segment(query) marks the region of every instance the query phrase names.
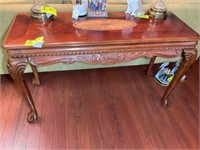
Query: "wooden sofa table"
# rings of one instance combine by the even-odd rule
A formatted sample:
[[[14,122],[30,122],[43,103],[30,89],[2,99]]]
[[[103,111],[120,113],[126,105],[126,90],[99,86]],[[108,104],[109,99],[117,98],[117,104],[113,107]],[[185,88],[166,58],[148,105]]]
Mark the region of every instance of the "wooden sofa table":
[[[128,15],[122,12],[113,12],[108,14],[108,19],[119,19],[123,22],[125,20],[129,21],[129,23],[135,23],[135,26],[130,26],[119,30],[120,23],[115,23],[117,29],[105,29],[103,28],[94,30],[75,28],[74,25],[81,21],[85,21],[94,19],[96,18],[91,18],[83,17],[78,20],[73,20],[70,13],[58,13],[58,16],[54,20],[43,22],[32,20],[29,13],[23,13],[17,14],[11,25],[7,35],[2,46],[8,51],[8,57],[7,66],[10,74],[21,91],[29,107],[30,111],[27,118],[28,122],[32,123],[38,121],[38,115],[31,94],[23,77],[23,73],[28,63],[32,68],[34,76],[33,84],[39,85],[40,83],[36,68],[38,66],[44,66],[62,62],[70,64],[77,62],[82,62],[92,64],[113,64],[127,62],[141,57],[150,58],[150,62],[147,74],[150,74],[151,68],[157,56],[161,57],[170,58],[180,56],[184,58],[175,76],[162,97],[161,102],[164,106],[168,106],[169,102],[168,97],[171,92],[175,87],[185,72],[186,72],[196,59],[197,55],[196,45],[197,45],[199,38],[199,34],[194,31],[177,17],[173,13],[169,12],[166,20],[158,21],[147,19],[136,18]],[[27,40],[32,40],[37,38],[44,35],[44,45],[40,48],[28,47],[24,45]],[[103,25],[113,27],[109,23]],[[97,27],[94,22],[94,27]]]

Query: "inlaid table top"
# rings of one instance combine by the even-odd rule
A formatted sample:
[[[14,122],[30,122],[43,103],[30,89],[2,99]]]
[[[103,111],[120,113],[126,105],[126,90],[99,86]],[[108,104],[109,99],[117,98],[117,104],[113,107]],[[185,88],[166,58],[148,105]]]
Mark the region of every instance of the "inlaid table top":
[[[13,22],[6,38],[4,42],[4,47],[8,49],[15,49],[16,47],[20,47],[25,48],[24,45],[25,41],[30,39],[34,39],[40,36],[45,36],[45,42],[44,47],[65,46],[87,45],[96,44],[94,45],[103,44],[112,44],[116,41],[122,43],[137,43],[156,42],[160,42],[167,41],[165,42],[180,41],[191,41],[199,38],[199,35],[190,28],[177,17],[173,14],[169,12],[166,20],[154,22],[153,20],[136,18],[122,12],[114,12],[112,13],[108,13],[108,19],[121,19],[122,21],[127,20],[137,24],[138,25],[120,30],[110,30],[103,31],[95,30],[83,30],[75,28],[73,25],[81,21],[89,20],[93,20],[94,18],[83,17],[78,20],[73,20],[70,13],[58,13],[58,17],[57,17],[52,21],[47,21],[42,23],[37,21],[32,20],[29,13],[24,13],[18,14],[15,18]]]

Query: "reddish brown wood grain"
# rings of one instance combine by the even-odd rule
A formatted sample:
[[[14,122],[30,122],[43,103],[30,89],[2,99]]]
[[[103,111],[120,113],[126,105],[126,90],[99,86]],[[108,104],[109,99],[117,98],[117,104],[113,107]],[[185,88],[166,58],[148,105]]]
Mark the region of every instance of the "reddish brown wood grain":
[[[21,102],[15,100],[16,97],[23,98],[15,92],[17,91],[14,88],[17,86],[13,86],[12,81],[11,83],[8,79],[7,81],[10,85],[6,87],[4,86],[3,90],[1,90],[1,105],[0,126],[0,149],[10,149],[13,147],[13,143],[15,140],[19,140],[14,138],[17,137],[18,131],[22,129],[20,125],[18,129],[17,126],[22,122],[18,122],[18,117],[23,117],[22,111],[25,111],[26,109],[26,108],[20,111],[19,108],[24,105],[23,101],[19,101]],[[10,91],[10,94],[5,94],[9,92],[7,91]],[[26,128],[25,126],[24,130]]]
[[[197,61],[190,70],[187,75],[187,80],[179,84],[175,90],[171,93],[170,98],[173,102],[173,107],[164,110],[159,104],[160,97],[165,88],[160,86],[154,79],[145,77],[143,67],[130,67],[88,70],[60,72],[44,73],[40,73],[42,83],[41,87],[32,86],[31,82],[32,74],[25,74],[25,78],[32,93],[34,98],[36,99],[35,103],[41,116],[38,123],[33,125],[28,125],[24,119],[26,108],[19,95],[14,89],[9,78],[5,75],[1,76],[0,123],[0,149],[42,149],[46,150],[51,149],[151,149],[199,149],[199,63]]]
[[[161,42],[163,41],[192,41],[199,38],[199,35],[190,28],[173,14],[168,11],[168,16],[166,20],[154,22],[154,20],[135,18],[121,12],[108,12],[109,19],[124,19],[136,22],[138,24],[135,27],[122,30],[106,31],[95,31],[83,30],[77,29],[73,27],[73,23],[78,21],[71,19],[71,13],[58,13],[58,17],[57,17],[52,21],[47,21],[43,23],[35,21],[30,19],[30,14],[24,13],[16,16],[13,26],[8,35],[4,43],[4,47],[8,49],[12,49],[18,47],[24,47],[24,43],[28,40],[34,39],[40,36],[45,36],[45,47],[54,47],[58,46],[61,47],[83,45],[112,44],[117,41],[119,42],[134,43]],[[78,20],[79,21],[88,19],[92,19],[91,18],[84,17]],[[20,23],[23,22],[23,24]]]

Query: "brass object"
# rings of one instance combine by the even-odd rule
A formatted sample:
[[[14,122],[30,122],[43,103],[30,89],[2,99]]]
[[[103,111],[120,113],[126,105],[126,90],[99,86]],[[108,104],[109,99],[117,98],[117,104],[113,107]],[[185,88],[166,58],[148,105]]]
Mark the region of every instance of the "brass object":
[[[155,4],[156,5],[151,6],[150,10],[148,12],[149,16],[154,19],[166,19],[167,17],[167,8],[165,4],[164,5],[165,0],[160,0],[160,1]]]
[[[35,20],[41,21],[45,21],[48,20],[46,13],[40,13],[32,11],[31,17]]]
[[[162,12],[156,11],[152,9],[151,8],[148,12],[148,13],[151,18],[158,19],[166,19],[167,17],[167,11]]]
[[[31,13],[32,11],[31,17],[35,20],[41,21],[45,21],[48,20],[53,19],[53,15],[52,15],[48,17],[46,13],[41,12],[41,6],[49,6],[44,2],[41,1],[43,0],[36,0],[34,1],[35,3],[31,9]]]

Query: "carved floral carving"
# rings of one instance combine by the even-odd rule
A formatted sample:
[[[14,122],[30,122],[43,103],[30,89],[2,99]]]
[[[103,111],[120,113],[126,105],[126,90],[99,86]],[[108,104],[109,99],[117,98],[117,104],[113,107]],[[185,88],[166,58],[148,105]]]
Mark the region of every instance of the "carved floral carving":
[[[21,77],[21,76],[23,73],[26,67],[28,62],[27,58],[23,58],[17,59],[9,58],[7,62],[7,66],[9,73],[14,80],[15,80],[17,76],[20,77]]]
[[[153,56],[168,57],[175,57],[180,56],[183,50],[179,48],[172,49],[172,48],[167,49],[167,47],[165,50],[161,51],[160,49],[148,50],[137,50],[118,52],[109,52],[95,53],[95,51],[91,52],[87,52],[86,54],[78,53],[80,54],[62,55],[51,55],[47,57],[46,56],[36,57],[29,57],[28,59],[30,63],[36,66],[40,66],[49,65],[61,62],[65,62],[71,64],[75,62],[82,62],[92,64],[102,64],[104,65],[109,64],[113,64],[131,61],[132,60],[143,57],[148,58],[152,58]]]

